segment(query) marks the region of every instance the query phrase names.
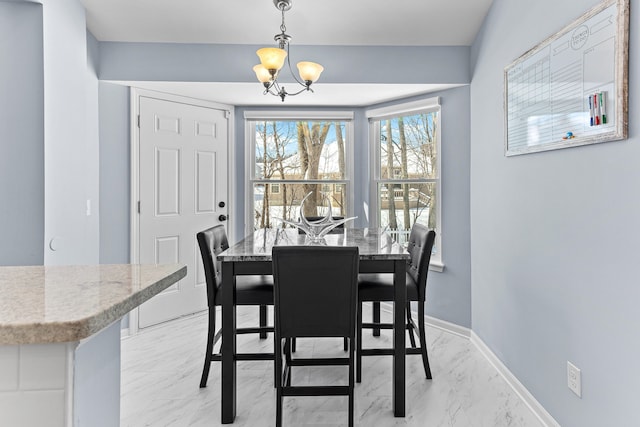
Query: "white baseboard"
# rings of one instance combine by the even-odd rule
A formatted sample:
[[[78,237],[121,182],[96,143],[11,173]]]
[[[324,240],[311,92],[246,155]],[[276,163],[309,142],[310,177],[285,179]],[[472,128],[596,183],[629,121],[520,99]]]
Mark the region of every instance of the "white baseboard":
[[[425,318],[425,324],[432,327],[469,339],[471,334],[471,330],[465,327],[426,315]]]
[[[498,372],[504,378],[507,383],[544,426],[549,427],[560,427],[560,425],[546,410],[491,350],[482,340],[481,338],[470,329],[442,320],[429,316],[425,316],[425,324],[462,337],[470,340],[480,352]]]
[[[500,374],[519,397],[529,408],[539,420],[544,425],[548,427],[560,427],[560,425],[546,410],[516,377],[511,372],[475,332],[471,331],[470,340],[482,354]]]
[[[468,328],[460,326],[456,324],[433,317],[425,315],[425,324],[432,327],[437,328],[442,330],[468,339],[470,338],[471,330]],[[393,313],[393,304],[389,302],[381,302],[380,306],[382,311],[389,313]],[[417,319],[417,309],[412,305],[412,315],[415,315]]]

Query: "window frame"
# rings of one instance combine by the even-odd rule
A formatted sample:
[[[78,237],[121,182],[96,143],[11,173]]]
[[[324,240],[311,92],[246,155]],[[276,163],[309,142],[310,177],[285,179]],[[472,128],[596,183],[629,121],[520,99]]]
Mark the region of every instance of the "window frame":
[[[298,184],[307,183],[320,185],[325,184],[344,184],[344,190],[346,194],[347,205],[346,216],[353,216],[355,210],[354,203],[355,198],[353,190],[354,168],[354,128],[353,123],[354,111],[282,111],[278,110],[260,111],[244,111],[245,129],[245,195],[245,210],[244,223],[245,235],[254,233],[253,227],[254,197],[247,197],[253,194],[253,189],[256,184],[266,183],[291,184]],[[251,153],[255,153],[256,133],[256,123],[261,121],[338,121],[344,123],[345,127],[344,141],[345,145],[345,174],[344,179],[289,180],[276,180],[256,179],[255,156]]]
[[[442,140],[441,115],[442,113],[439,96],[427,99],[408,102],[380,108],[366,110],[366,116],[369,122],[369,142],[371,176],[369,192],[370,208],[369,216],[372,227],[379,227],[381,222],[378,192],[381,184],[387,183],[400,184],[423,183],[433,182],[436,186],[436,227],[437,231],[435,244],[437,249],[436,253],[432,255],[430,262],[430,270],[442,272],[444,268],[443,257],[444,249],[442,245],[443,228],[442,207],[442,152],[441,148]],[[392,178],[382,178],[380,169],[381,153],[380,140],[381,122],[385,119],[430,112],[437,112],[436,123],[438,135],[436,143],[437,156],[436,165],[438,173],[437,178],[396,180]]]

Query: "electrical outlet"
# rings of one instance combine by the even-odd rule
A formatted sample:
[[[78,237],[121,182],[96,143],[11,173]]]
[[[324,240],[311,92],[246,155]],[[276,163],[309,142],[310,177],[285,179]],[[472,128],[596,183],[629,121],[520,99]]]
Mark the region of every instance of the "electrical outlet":
[[[568,385],[569,389],[575,393],[579,397],[581,397],[581,373],[580,369],[571,363],[572,362],[567,361],[567,377]]]

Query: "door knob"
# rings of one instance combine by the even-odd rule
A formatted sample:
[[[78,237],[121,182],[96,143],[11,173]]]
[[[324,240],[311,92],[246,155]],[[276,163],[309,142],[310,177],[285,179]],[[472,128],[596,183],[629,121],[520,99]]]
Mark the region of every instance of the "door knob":
[[[222,222],[227,220],[227,216],[225,215],[219,215],[218,219]]]

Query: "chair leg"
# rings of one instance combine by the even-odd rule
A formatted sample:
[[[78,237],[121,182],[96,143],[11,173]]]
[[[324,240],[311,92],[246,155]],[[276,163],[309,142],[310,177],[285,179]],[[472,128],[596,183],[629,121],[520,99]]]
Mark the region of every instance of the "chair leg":
[[[282,366],[282,344],[278,335],[274,341],[274,348],[276,380],[276,427],[282,427],[282,409],[283,404],[282,387],[283,386],[282,381],[283,377]]]
[[[349,402],[348,401],[349,408],[349,412],[348,417],[349,415],[348,426],[350,427],[354,427],[354,392],[352,388],[349,392],[349,398],[348,396]]]
[[[292,375],[291,362],[292,361],[291,354],[291,349],[292,345],[291,343],[292,339],[286,337],[285,342],[285,347],[284,351],[285,355],[286,365],[288,368],[288,373],[287,377],[286,386],[291,386]]]
[[[349,403],[348,401],[349,409],[349,419],[348,423],[349,427],[354,427],[354,386],[355,388],[354,379],[354,352],[353,339],[353,335],[350,340],[349,353],[349,397],[348,395]]]
[[[362,307],[363,305],[361,301],[357,305],[357,316],[356,335],[357,333],[356,342],[357,349],[356,354],[356,382],[360,383],[362,374]]]
[[[414,336],[414,331],[411,313],[411,309],[410,302],[407,302],[406,312],[407,314],[407,324],[409,333],[409,337],[411,345],[412,348],[416,348],[416,344]]]
[[[419,301],[418,313],[419,319],[418,318],[419,323],[418,326],[419,330],[421,353],[426,376],[427,379],[432,379],[432,376],[429,363],[427,351],[427,346],[425,332],[424,309],[425,301]]]
[[[274,329],[273,340],[274,363],[274,387],[278,389],[279,383],[281,376],[281,369],[279,365],[280,360],[279,358],[279,354],[278,350],[281,349],[278,344],[278,337]]]
[[[216,333],[215,326],[215,318],[216,312],[215,307],[209,307],[208,314],[208,329],[207,344],[204,365],[200,383],[200,388],[206,387],[211,364],[211,360],[213,351],[214,339]]]
[[[282,425],[282,413],[283,399],[282,392],[280,386],[279,388],[278,386],[276,400],[277,398],[276,411],[276,427],[281,427]]]
[[[259,318],[259,326],[262,327],[266,327],[267,325],[267,306],[265,305],[260,305]],[[267,332],[262,330],[259,334],[259,338],[262,339],[266,339],[267,337]]]
[[[376,301],[372,304],[373,313],[372,311],[372,322],[375,323],[380,323],[380,302]],[[378,328],[373,328],[373,336],[380,336],[380,329]]]

